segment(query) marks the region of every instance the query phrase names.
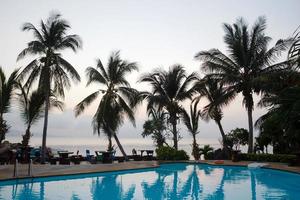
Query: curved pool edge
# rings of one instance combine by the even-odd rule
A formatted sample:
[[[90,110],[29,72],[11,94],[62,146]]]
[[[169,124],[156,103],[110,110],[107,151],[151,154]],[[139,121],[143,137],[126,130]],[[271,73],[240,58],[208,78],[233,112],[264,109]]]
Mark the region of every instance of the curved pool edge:
[[[253,162],[232,162],[227,160],[222,164],[218,164],[212,163],[214,162],[210,160],[206,161],[182,161],[178,160],[180,161],[160,161],[148,163],[150,165],[136,166],[133,164],[139,164],[136,162],[126,162],[134,165],[130,166],[122,167],[119,167],[123,164],[118,163],[112,164],[110,165],[119,166],[118,168],[104,169],[95,169],[88,171],[81,171],[78,168],[79,171],[72,171],[53,174],[44,174],[32,176],[8,177],[10,178],[0,178],[0,182],[9,181],[29,179],[49,177],[64,176],[80,175],[89,174],[94,174],[114,172],[130,171],[146,169],[156,168],[160,167],[161,164],[176,164],[180,163],[191,164],[200,164],[213,166],[218,167],[226,166],[231,167],[243,167],[247,168],[247,165]],[[280,171],[292,173],[300,175],[300,167],[290,167],[284,164],[280,163],[271,163],[267,162],[267,166],[262,167],[263,169],[267,169]],[[93,166],[109,166],[106,164],[98,164],[96,165],[90,165]],[[71,166],[65,166],[67,168],[66,169]]]
[[[191,161],[159,161],[159,164],[185,163],[194,164],[204,164],[214,166],[220,166],[239,167],[243,167],[247,168],[249,166],[247,165],[256,161],[247,161],[233,162],[229,160],[224,160],[224,163],[222,164],[215,164],[214,161],[216,160],[207,160],[193,161],[189,160]],[[260,168],[267,169],[276,170],[286,172],[294,173],[300,175],[300,166],[288,166],[287,164],[283,163],[279,163],[263,162],[268,164],[267,165]]]

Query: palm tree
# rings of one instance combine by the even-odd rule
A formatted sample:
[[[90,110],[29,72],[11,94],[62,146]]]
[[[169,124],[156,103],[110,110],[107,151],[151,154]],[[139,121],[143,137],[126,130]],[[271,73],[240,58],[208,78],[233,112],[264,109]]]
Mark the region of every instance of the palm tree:
[[[227,104],[235,97],[235,93],[234,91],[230,91],[225,87],[224,86],[220,80],[212,78],[208,76],[200,80],[198,80],[194,87],[198,91],[199,95],[199,96],[195,98],[198,99],[205,98],[208,102],[208,103],[204,108],[202,112],[202,118],[207,121],[211,119],[215,121],[220,131],[222,138],[223,147],[224,147],[227,152],[228,148],[225,143],[226,139],[225,133],[223,127],[221,123],[221,121],[223,117],[222,107]]]
[[[100,131],[103,131],[109,139],[109,145],[108,149],[111,149],[111,138],[113,137],[116,141],[119,148],[125,158],[127,158],[126,154],[117,136],[118,129],[123,123],[125,115],[135,126],[134,108],[137,102],[138,91],[132,88],[126,79],[126,75],[139,68],[135,62],[129,62],[120,58],[119,51],[112,53],[110,57],[106,69],[98,58],[97,62],[97,67],[88,67],[86,70],[86,74],[88,79],[87,86],[93,83],[100,84],[101,88],[91,94],[81,101],[75,108],[75,115],[78,116],[102,93],[102,96],[96,112],[93,118],[92,124],[94,131],[100,134]]]
[[[48,113],[50,105],[50,99],[51,93],[58,97],[64,97],[64,90],[70,88],[71,84],[70,79],[74,81],[80,81],[80,77],[75,68],[66,60],[61,56],[61,51],[67,49],[72,49],[75,53],[77,49],[81,47],[81,41],[78,35],[68,35],[67,32],[70,28],[70,26],[66,20],[62,19],[60,14],[52,14],[45,23],[42,19],[41,21],[39,29],[30,23],[25,23],[23,26],[23,31],[32,31],[34,38],[34,40],[28,43],[27,47],[18,55],[18,60],[28,55],[36,55],[37,57],[26,66],[21,73],[20,80],[21,80],[27,76],[28,78],[26,83],[26,87],[30,87],[34,81],[38,79],[38,89],[45,92],[45,106],[44,121],[42,145],[41,162],[44,163],[45,159],[46,142],[48,121]]]
[[[200,148],[200,155],[202,155],[203,154],[205,159],[207,159],[208,155],[208,153],[212,152],[213,150],[213,148],[209,145],[204,145],[204,147],[202,148]]]
[[[299,115],[300,109],[300,86],[292,86],[284,89],[276,93],[271,94],[263,96],[263,97],[259,103],[260,106],[269,107],[268,112],[262,116],[257,120],[255,125],[261,129],[265,130],[265,134],[268,133],[272,135],[270,135],[273,139],[273,143],[286,144],[288,153],[295,151],[300,148],[300,134],[299,123],[300,119]],[[276,138],[276,134],[275,128],[281,132]],[[273,127],[270,129],[267,127]],[[272,146],[278,146],[277,144]],[[277,150],[277,147],[273,148]]]
[[[28,146],[31,135],[31,131],[30,130],[31,126],[41,118],[44,110],[45,102],[45,97],[44,92],[40,90],[36,90],[32,92],[31,93],[29,89],[24,86],[19,82],[18,81],[17,86],[20,92],[17,94],[19,103],[20,103],[21,117],[23,118],[25,123],[27,127],[24,135],[23,136],[22,144],[24,147]],[[55,98],[55,96],[51,95],[50,98],[50,107],[55,107],[61,109],[59,110],[63,110],[63,102],[60,101]]]
[[[142,92],[141,96],[148,101],[148,108],[155,106],[159,106],[159,109],[164,109],[168,112],[169,116],[168,120],[172,126],[172,130],[174,147],[177,151],[178,147],[178,137],[177,122],[179,118],[182,111],[181,103],[187,99],[191,99],[194,93],[194,88],[188,88],[190,84],[194,82],[197,78],[197,74],[193,73],[187,76],[183,66],[179,65],[175,65],[170,67],[169,71],[159,70],[153,72],[145,75],[139,80],[142,82],[148,82],[152,87],[152,92]]]
[[[168,145],[166,142],[165,132],[166,130],[166,117],[167,113],[161,110],[159,110],[155,108],[150,108],[150,110],[148,110],[148,116],[152,118],[144,122],[142,136],[144,137],[151,136],[154,141],[155,141],[156,145],[158,148],[163,146],[165,143],[168,147]]]
[[[9,127],[3,117],[4,114],[8,112],[10,107],[14,89],[16,84],[16,80],[18,72],[18,70],[13,71],[9,78],[7,79],[1,66],[0,68],[0,145],[5,138],[5,136],[9,128]]]
[[[262,76],[268,75],[274,71],[279,69],[275,66],[269,67],[279,56],[282,51],[286,49],[286,43],[282,41],[281,42],[277,42],[275,46],[269,49],[267,48],[271,38],[264,33],[266,28],[266,19],[263,17],[259,17],[251,30],[242,18],[238,19],[232,26],[229,24],[224,24],[224,28],[225,32],[224,41],[227,46],[229,54],[228,56],[217,49],[212,49],[208,51],[202,51],[196,54],[195,58],[203,61],[202,69],[206,72],[210,73],[210,76],[216,78],[221,79],[222,83],[228,86],[229,90],[233,90],[237,93],[242,93],[244,98],[243,100],[243,104],[246,108],[248,116],[249,132],[249,140],[248,151],[249,153],[253,152],[253,124],[252,113],[254,108],[253,93],[259,93],[261,90],[259,82]]]
[[[192,151],[192,155],[194,156],[195,160],[199,160],[200,157],[199,152],[199,146],[197,143],[196,139],[196,135],[199,134],[198,127],[199,129],[199,118],[201,117],[201,113],[199,109],[198,108],[199,99],[197,99],[191,103],[190,107],[190,111],[189,115],[185,109],[182,113],[183,117],[182,116],[184,123],[191,134],[193,138]]]

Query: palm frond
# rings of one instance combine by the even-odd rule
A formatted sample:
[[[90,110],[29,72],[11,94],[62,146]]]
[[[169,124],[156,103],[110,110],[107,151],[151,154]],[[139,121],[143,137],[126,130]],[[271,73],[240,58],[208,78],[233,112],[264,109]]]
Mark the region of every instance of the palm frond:
[[[86,108],[88,106],[98,97],[99,93],[99,91],[97,91],[88,96],[84,99],[78,104],[76,105],[75,110],[75,116],[77,116],[81,114]]]
[[[106,77],[105,79],[105,74],[104,76],[96,69],[92,67],[88,67],[86,70],[87,82],[87,86],[91,84],[92,83],[99,83],[107,85],[110,84],[107,81]]]

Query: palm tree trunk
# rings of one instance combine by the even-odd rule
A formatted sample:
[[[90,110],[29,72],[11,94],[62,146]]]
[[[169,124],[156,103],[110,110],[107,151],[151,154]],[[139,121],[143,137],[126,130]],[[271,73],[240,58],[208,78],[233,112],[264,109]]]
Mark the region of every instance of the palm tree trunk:
[[[112,151],[113,150],[112,147],[112,140],[110,136],[108,136],[108,151]]]
[[[248,153],[252,153],[253,151],[253,123],[252,112],[252,108],[247,108],[248,116],[249,131],[248,146]]]
[[[176,123],[177,122],[173,123],[172,127],[173,125],[173,133],[174,147],[177,151],[178,149],[178,138],[177,134],[178,136],[177,131]]]
[[[4,121],[2,117],[2,115],[1,113],[0,120],[0,145],[5,138],[5,134]]]
[[[215,122],[216,122],[218,126],[222,137],[224,150],[225,150],[225,154],[229,154],[226,156],[229,156],[230,150],[229,150],[227,145],[226,142],[226,136],[223,128],[221,122],[221,120],[215,120]]]
[[[225,136],[226,138],[225,133],[220,120],[215,120],[215,121],[217,124],[221,134],[223,142],[223,145],[227,147],[228,146],[224,145],[225,138]]]
[[[193,132],[193,146],[196,146],[197,144],[196,140],[196,136]]]
[[[177,126],[176,117],[176,113],[174,117],[172,114],[170,121],[171,119],[172,129],[173,137],[174,147],[177,151],[178,149],[178,138],[177,129],[176,124]]]
[[[22,144],[25,148],[26,147],[28,146],[31,134],[30,129],[31,128],[30,124],[28,124],[25,134],[23,136]]]
[[[128,160],[128,158],[119,140],[116,134],[113,134],[115,140],[121,152],[125,159],[126,160]]]
[[[198,150],[200,149],[197,148],[196,135],[195,133],[192,133],[193,139],[192,149],[192,153],[195,159],[195,160],[199,160],[200,155],[198,158],[199,151],[198,153]]]
[[[43,164],[45,163],[46,153],[46,141],[47,135],[48,119],[48,115],[50,100],[50,91],[48,91],[46,92],[45,101],[45,114],[44,119],[43,136],[42,141],[41,158],[41,163]]]

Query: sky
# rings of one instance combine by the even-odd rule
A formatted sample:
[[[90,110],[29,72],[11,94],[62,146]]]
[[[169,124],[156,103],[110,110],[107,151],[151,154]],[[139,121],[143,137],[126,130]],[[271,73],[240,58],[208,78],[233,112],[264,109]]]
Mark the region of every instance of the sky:
[[[0,39],[0,64],[7,75],[16,68],[23,67],[34,57],[29,57],[21,61],[16,61],[17,56],[20,52],[32,38],[32,34],[28,32],[22,32],[21,27],[24,22],[31,22],[37,26],[41,19],[46,19],[52,11],[60,12],[64,18],[70,22],[72,28],[69,33],[79,35],[83,42],[83,48],[76,53],[69,51],[63,52],[63,57],[73,64],[81,76],[82,80],[80,84],[74,84],[66,94],[64,112],[52,111],[49,118],[48,137],[48,144],[77,144],[83,142],[87,144],[106,143],[105,138],[92,135],[91,120],[99,100],[90,106],[84,114],[75,118],[73,109],[75,105],[92,92],[98,90],[96,85],[86,87],[85,69],[90,66],[95,66],[95,59],[100,58],[105,64],[111,51],[120,50],[122,58],[139,63],[139,72],[131,73],[128,77],[132,86],[140,90],[147,88],[146,84],[136,83],[142,74],[158,68],[168,69],[172,65],[178,63],[182,64],[188,73],[195,71],[201,74],[199,61],[194,60],[194,55],[199,51],[217,48],[226,53],[226,48],[223,42],[223,23],[234,23],[237,18],[244,17],[251,26],[259,16],[266,16],[268,25],[266,33],[273,38],[271,45],[274,45],[277,40],[291,36],[300,24],[299,0],[254,0],[250,1],[234,0],[221,1],[217,0],[188,0],[184,1],[174,0],[165,0],[161,1],[147,0],[75,1],[59,0],[45,1],[35,0],[18,1],[12,0],[6,1],[0,0],[0,22],[1,26]],[[248,128],[246,111],[242,105],[242,99],[239,95],[229,106],[224,109],[224,117],[222,121],[226,132],[237,127]],[[147,117],[144,104],[138,108],[136,115],[137,125],[135,129],[127,120],[119,131],[119,137],[125,142],[153,143],[149,140],[140,137],[143,123]],[[25,128],[18,109],[18,104],[14,102],[10,113],[4,115],[11,127],[7,136],[8,140],[20,141]],[[217,143],[220,136],[217,126],[213,121],[208,123],[200,121],[199,143]],[[40,120],[32,129],[33,135],[32,144],[39,145],[41,140],[43,120]],[[183,138],[178,144],[189,143],[191,138],[184,126],[180,126],[180,131]],[[254,114],[254,121],[267,111],[265,109],[255,108]],[[259,97],[255,97],[256,103]],[[203,106],[206,102],[201,102]]]

